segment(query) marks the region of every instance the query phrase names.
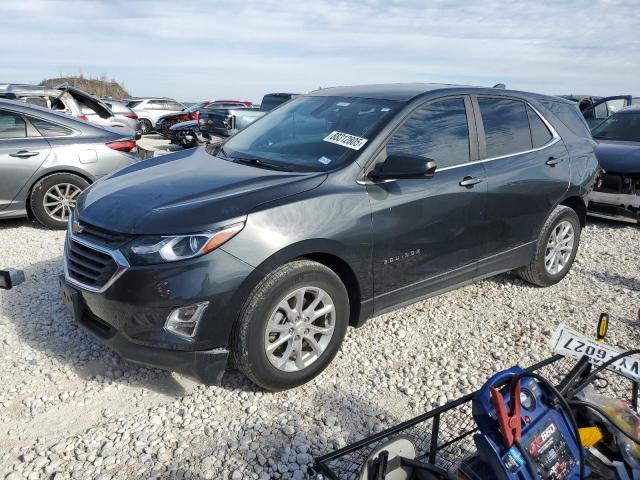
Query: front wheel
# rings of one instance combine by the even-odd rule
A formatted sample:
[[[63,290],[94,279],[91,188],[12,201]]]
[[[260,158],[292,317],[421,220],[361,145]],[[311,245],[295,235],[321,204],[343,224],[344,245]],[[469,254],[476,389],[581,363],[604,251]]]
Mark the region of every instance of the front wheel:
[[[553,210],[544,225],[538,239],[536,252],[529,265],[517,272],[524,280],[537,286],[549,286],[557,283],[564,278],[569,271],[574,261],[578,249],[581,233],[581,226],[577,213],[571,208],[560,205]]]
[[[233,355],[236,366],[255,383],[268,390],[275,391],[296,387],[310,380],[324,370],[338,352],[347,329],[349,310],[349,299],[345,288],[339,277],[332,270],[318,263],[306,260],[298,260],[281,266],[265,278],[254,290],[244,306],[234,332]]]
[[[30,205],[32,213],[38,222],[48,228],[63,229],[67,226],[68,218],[76,203],[78,197],[83,190],[89,186],[88,182],[80,176],[69,173],[55,173],[45,177],[36,183],[33,187],[30,196]]]

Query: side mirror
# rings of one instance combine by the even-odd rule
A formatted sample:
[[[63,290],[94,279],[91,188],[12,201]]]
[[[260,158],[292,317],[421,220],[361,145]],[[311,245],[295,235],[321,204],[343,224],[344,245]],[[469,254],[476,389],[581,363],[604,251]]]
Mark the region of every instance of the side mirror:
[[[437,167],[436,163],[431,159],[415,155],[389,155],[384,162],[376,165],[373,170],[369,173],[369,177],[374,180],[395,179],[407,179],[430,178],[434,175]]]

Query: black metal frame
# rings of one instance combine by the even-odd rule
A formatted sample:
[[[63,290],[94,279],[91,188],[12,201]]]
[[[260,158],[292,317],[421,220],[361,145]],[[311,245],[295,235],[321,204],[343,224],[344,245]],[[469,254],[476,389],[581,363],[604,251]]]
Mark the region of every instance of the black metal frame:
[[[433,465],[444,465],[446,469],[453,467],[461,459],[443,458],[450,447],[454,447],[464,441],[470,442],[471,437],[478,429],[470,418],[469,428],[464,428],[442,442],[444,430],[442,423],[446,416],[457,409],[466,408],[470,411],[470,403],[475,393],[474,392],[449,403],[342,448],[317,458],[315,462],[314,472],[317,479],[326,478],[333,480],[340,480],[356,478],[370,453],[381,442],[431,421],[430,430],[421,429],[421,433],[427,436],[422,443],[425,451],[418,451],[418,459]],[[539,371],[553,364],[554,368],[547,377],[557,384],[562,391],[582,378],[584,374],[590,372],[591,366],[584,358],[573,365],[567,365],[571,360],[558,354],[525,369],[529,372]],[[619,399],[622,392],[633,408],[638,411],[638,399],[639,383],[629,380],[610,370],[606,370],[607,374],[613,374],[615,382],[606,382],[606,388],[614,391]],[[619,384],[623,379],[631,383],[631,389],[611,388],[613,384]],[[456,450],[471,453],[470,449],[461,446]],[[341,467],[341,461],[348,466]],[[453,453],[450,457],[457,455]]]

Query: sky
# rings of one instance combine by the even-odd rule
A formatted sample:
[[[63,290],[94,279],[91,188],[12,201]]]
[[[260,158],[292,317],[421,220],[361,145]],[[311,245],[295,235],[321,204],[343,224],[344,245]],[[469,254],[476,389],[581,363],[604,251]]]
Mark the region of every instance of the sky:
[[[118,0],[0,0],[0,83],[37,83],[46,78],[81,73],[86,76],[106,75],[119,81],[134,96],[168,96],[184,101],[215,99],[259,100],[264,93],[276,91],[301,93],[329,86],[374,83],[432,82],[490,86],[504,82],[508,88],[551,94],[640,95],[640,0],[570,0],[566,1],[458,0],[428,0],[424,1],[368,0],[341,2],[329,0],[272,1],[268,0],[201,1],[183,0],[122,1]]]

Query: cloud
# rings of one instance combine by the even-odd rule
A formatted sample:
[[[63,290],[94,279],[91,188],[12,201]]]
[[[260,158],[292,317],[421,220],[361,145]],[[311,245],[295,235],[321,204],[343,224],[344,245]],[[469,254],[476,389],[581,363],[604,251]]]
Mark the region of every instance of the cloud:
[[[364,83],[425,81],[488,85],[503,81],[510,87],[547,93],[582,93],[603,94],[634,93],[640,73],[640,37],[636,34],[638,2],[621,0],[538,2],[489,0],[482,2],[432,0],[428,2],[371,0],[359,2],[320,0],[312,2],[287,2],[270,0],[220,3],[189,1],[57,1],[3,1],[0,50],[4,81],[38,82],[43,78],[65,73],[103,74],[118,78],[136,95],[166,95],[186,100],[221,97],[239,97],[256,100],[267,91],[307,91],[322,86]]]

